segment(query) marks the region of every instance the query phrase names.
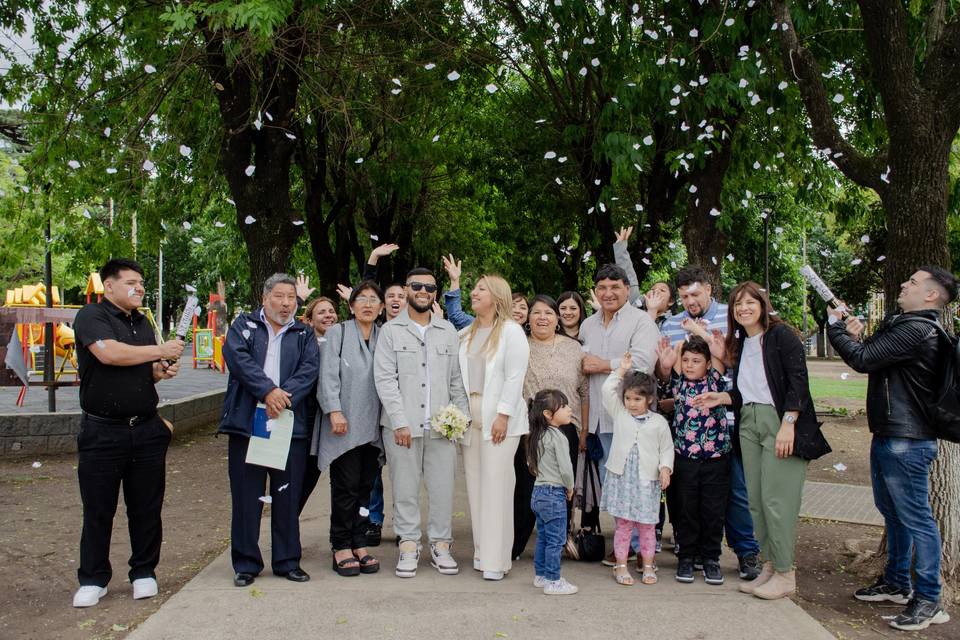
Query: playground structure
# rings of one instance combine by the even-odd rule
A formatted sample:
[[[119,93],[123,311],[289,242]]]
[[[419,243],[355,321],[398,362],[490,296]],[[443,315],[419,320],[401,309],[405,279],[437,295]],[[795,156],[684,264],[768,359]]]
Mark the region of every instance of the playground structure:
[[[44,324],[40,322],[23,322],[16,325],[17,337],[22,350],[23,359],[27,366],[28,376],[42,375],[43,371],[38,365],[38,359],[42,364],[42,358],[37,357],[44,347]],[[65,375],[75,376],[74,384],[78,383],[75,350],[75,335],[73,329],[65,322],[54,323],[54,354],[59,363],[54,379],[58,381]],[[4,307],[35,309],[46,308],[47,300],[47,291],[45,285],[40,283],[6,290]],[[50,291],[52,306],[58,309],[80,309],[75,305],[62,305],[58,286],[52,286]],[[21,393],[21,399],[26,390],[25,386]]]

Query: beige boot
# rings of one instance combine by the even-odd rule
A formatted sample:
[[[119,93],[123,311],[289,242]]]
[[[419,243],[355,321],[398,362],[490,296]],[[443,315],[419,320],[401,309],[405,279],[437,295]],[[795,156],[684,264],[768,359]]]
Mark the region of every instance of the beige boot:
[[[758,577],[751,581],[741,581],[738,588],[740,592],[752,595],[756,588],[768,582],[775,573],[773,561],[766,561],[762,566],[762,570]]]
[[[770,600],[780,599],[792,595],[796,589],[796,577],[795,570],[782,573],[777,571],[765,584],[761,585],[754,590],[753,595],[759,598]]]

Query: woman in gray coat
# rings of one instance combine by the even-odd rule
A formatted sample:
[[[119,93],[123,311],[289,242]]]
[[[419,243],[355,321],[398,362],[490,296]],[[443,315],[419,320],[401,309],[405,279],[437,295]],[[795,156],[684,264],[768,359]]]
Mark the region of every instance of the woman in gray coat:
[[[373,365],[378,329],[375,322],[383,308],[381,287],[371,281],[364,281],[354,288],[348,300],[353,318],[328,328],[321,350],[321,365],[318,398],[323,411],[317,442],[318,465],[321,472],[329,466],[331,490],[331,515],[330,538],[334,553],[333,568],[340,576],[352,576],[379,571],[379,563],[366,549],[366,520],[359,511],[366,506],[379,466],[382,447],[379,425],[380,401],[374,385]]]

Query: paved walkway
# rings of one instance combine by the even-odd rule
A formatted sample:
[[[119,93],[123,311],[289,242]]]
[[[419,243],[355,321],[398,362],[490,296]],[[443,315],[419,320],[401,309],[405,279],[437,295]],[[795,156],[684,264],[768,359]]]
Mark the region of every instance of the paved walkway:
[[[872,487],[862,486],[815,482],[809,481],[805,484],[800,516],[861,524],[883,526],[883,518],[874,505]]]
[[[207,368],[193,369],[188,361],[184,361],[184,366],[176,378],[162,382],[157,385],[161,403],[212,391],[226,390],[228,376]],[[32,386],[28,389],[23,407],[16,407],[16,399],[21,387],[0,387],[0,413],[24,414],[31,413],[46,413],[48,409],[47,389],[37,386]],[[56,396],[56,404],[58,412],[79,411],[79,386],[59,387]]]
[[[533,587],[532,543],[503,582],[487,582],[471,569],[470,526],[462,472],[458,475],[454,524],[454,553],[462,568],[459,576],[442,576],[429,567],[429,557],[422,559],[417,577],[403,580],[393,575],[397,553],[389,526],[384,529],[384,546],[374,549],[385,568],[378,574],[343,579],[331,572],[329,542],[329,487],[325,473],[304,514],[302,526],[303,568],[314,577],[308,584],[295,584],[270,575],[269,568],[250,588],[233,588],[229,552],[220,555],[129,636],[129,640],[212,640],[242,637],[260,640],[315,637],[404,639],[545,638],[614,638],[620,636],[642,639],[738,639],[749,636],[779,639],[828,640],[833,636],[791,600],[763,601],[737,592],[736,559],[728,551],[722,559],[727,584],[715,588],[700,580],[685,586],[672,579],[677,563],[671,552],[659,554],[661,582],[654,586],[616,586],[607,567],[564,561],[563,574],[582,589],[576,596],[549,597]],[[264,554],[269,559],[269,521],[265,518],[260,538]]]

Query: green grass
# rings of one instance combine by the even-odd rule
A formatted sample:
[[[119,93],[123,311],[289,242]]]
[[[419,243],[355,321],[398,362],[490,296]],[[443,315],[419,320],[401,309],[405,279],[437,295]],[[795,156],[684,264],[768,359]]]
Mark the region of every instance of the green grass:
[[[815,401],[825,398],[840,398],[866,401],[867,379],[853,379],[843,380],[838,378],[810,376],[809,381],[811,395]]]

